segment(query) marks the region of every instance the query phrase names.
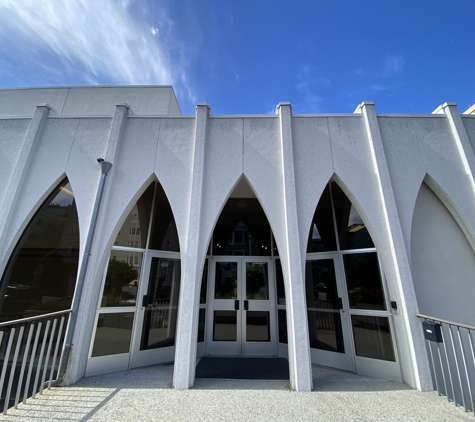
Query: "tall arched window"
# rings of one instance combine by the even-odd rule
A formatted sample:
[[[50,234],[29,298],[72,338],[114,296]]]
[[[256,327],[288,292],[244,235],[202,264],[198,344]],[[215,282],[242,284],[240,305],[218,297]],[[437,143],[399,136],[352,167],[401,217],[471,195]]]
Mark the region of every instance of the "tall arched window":
[[[326,186],[315,212],[310,228],[307,247],[307,258],[305,274],[310,347],[312,354],[312,362],[368,374],[375,368],[374,359],[384,362],[392,379],[400,379],[400,374],[396,359],[392,336],[390,312],[381,270],[375,246],[363,220],[350,200],[334,181]]]
[[[7,321],[68,309],[70,306],[76,283],[79,255],[79,228],[77,211],[73,193],[69,181],[65,178],[41,206],[26,228],[13,252],[2,279],[0,301],[0,321]]]

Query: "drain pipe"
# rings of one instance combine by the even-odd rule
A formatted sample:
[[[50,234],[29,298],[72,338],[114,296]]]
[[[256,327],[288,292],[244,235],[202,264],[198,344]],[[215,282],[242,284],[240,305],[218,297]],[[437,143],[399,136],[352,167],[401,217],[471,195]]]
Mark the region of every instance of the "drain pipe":
[[[57,379],[53,385],[58,385],[63,381],[67,366],[72,345],[72,341],[76,325],[78,310],[80,302],[91,250],[93,239],[98,218],[101,200],[105,184],[106,177],[109,171],[112,167],[111,163],[106,161],[102,158],[96,159],[101,165],[102,172],[96,196],[90,224],[86,239],[81,268],[78,277],[76,285],[76,291],[73,297],[73,301],[71,307],[71,315],[67,330]]]

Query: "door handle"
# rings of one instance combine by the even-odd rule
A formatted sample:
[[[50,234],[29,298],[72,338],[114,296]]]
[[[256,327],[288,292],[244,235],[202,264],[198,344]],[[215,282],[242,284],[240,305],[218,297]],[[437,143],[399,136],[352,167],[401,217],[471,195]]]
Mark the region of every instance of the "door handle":
[[[239,300],[235,300],[235,304],[234,308],[235,310],[239,310]]]
[[[336,299],[336,309],[342,310],[343,308],[342,298],[338,297]]]
[[[148,295],[144,295],[142,299],[142,307],[147,307],[149,305],[148,300]]]
[[[247,311],[249,307],[248,302],[248,300],[244,300],[244,305],[243,309]]]

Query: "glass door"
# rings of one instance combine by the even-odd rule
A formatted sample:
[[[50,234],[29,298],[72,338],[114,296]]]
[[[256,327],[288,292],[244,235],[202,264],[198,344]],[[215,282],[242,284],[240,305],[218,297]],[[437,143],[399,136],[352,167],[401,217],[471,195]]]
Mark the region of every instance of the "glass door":
[[[131,367],[144,366],[174,360],[176,327],[181,273],[179,254],[170,252],[148,252],[144,267],[146,272],[144,279],[149,281],[143,283],[137,298],[138,305],[135,335],[132,347]]]
[[[312,362],[320,365],[338,368],[343,370],[354,371],[350,341],[348,317],[348,305],[342,275],[336,254],[318,254],[318,256],[307,255],[306,270],[306,290],[310,345],[311,349]]]
[[[274,276],[270,258],[257,257],[220,257],[211,259],[209,298],[209,314],[207,334],[206,354],[215,355],[277,355],[276,319],[275,308]]]

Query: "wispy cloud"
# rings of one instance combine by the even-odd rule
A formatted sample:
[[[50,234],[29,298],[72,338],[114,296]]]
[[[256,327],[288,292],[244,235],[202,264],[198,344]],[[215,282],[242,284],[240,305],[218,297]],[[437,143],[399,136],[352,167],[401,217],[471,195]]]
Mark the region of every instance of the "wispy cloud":
[[[383,76],[385,77],[389,77],[394,76],[403,72],[405,64],[405,62],[403,56],[399,55],[393,55],[395,54],[387,56],[387,57],[384,64]]]
[[[169,17],[165,8],[155,5],[151,12],[145,2],[130,0],[43,0],[39,2],[31,0],[22,0],[21,4],[13,0],[3,0],[0,4],[0,65],[4,73],[24,84],[64,84],[73,83],[106,84],[173,84],[180,95],[190,101],[196,100],[187,76],[187,65],[180,59],[186,55],[177,35],[174,23]]]
[[[302,98],[302,102],[296,104],[296,108],[305,113],[311,112],[315,113],[320,111],[324,98],[315,92],[316,90],[320,90],[331,85],[330,81],[326,78],[316,75],[316,71],[310,66],[308,65],[303,67],[298,71],[296,88]]]

